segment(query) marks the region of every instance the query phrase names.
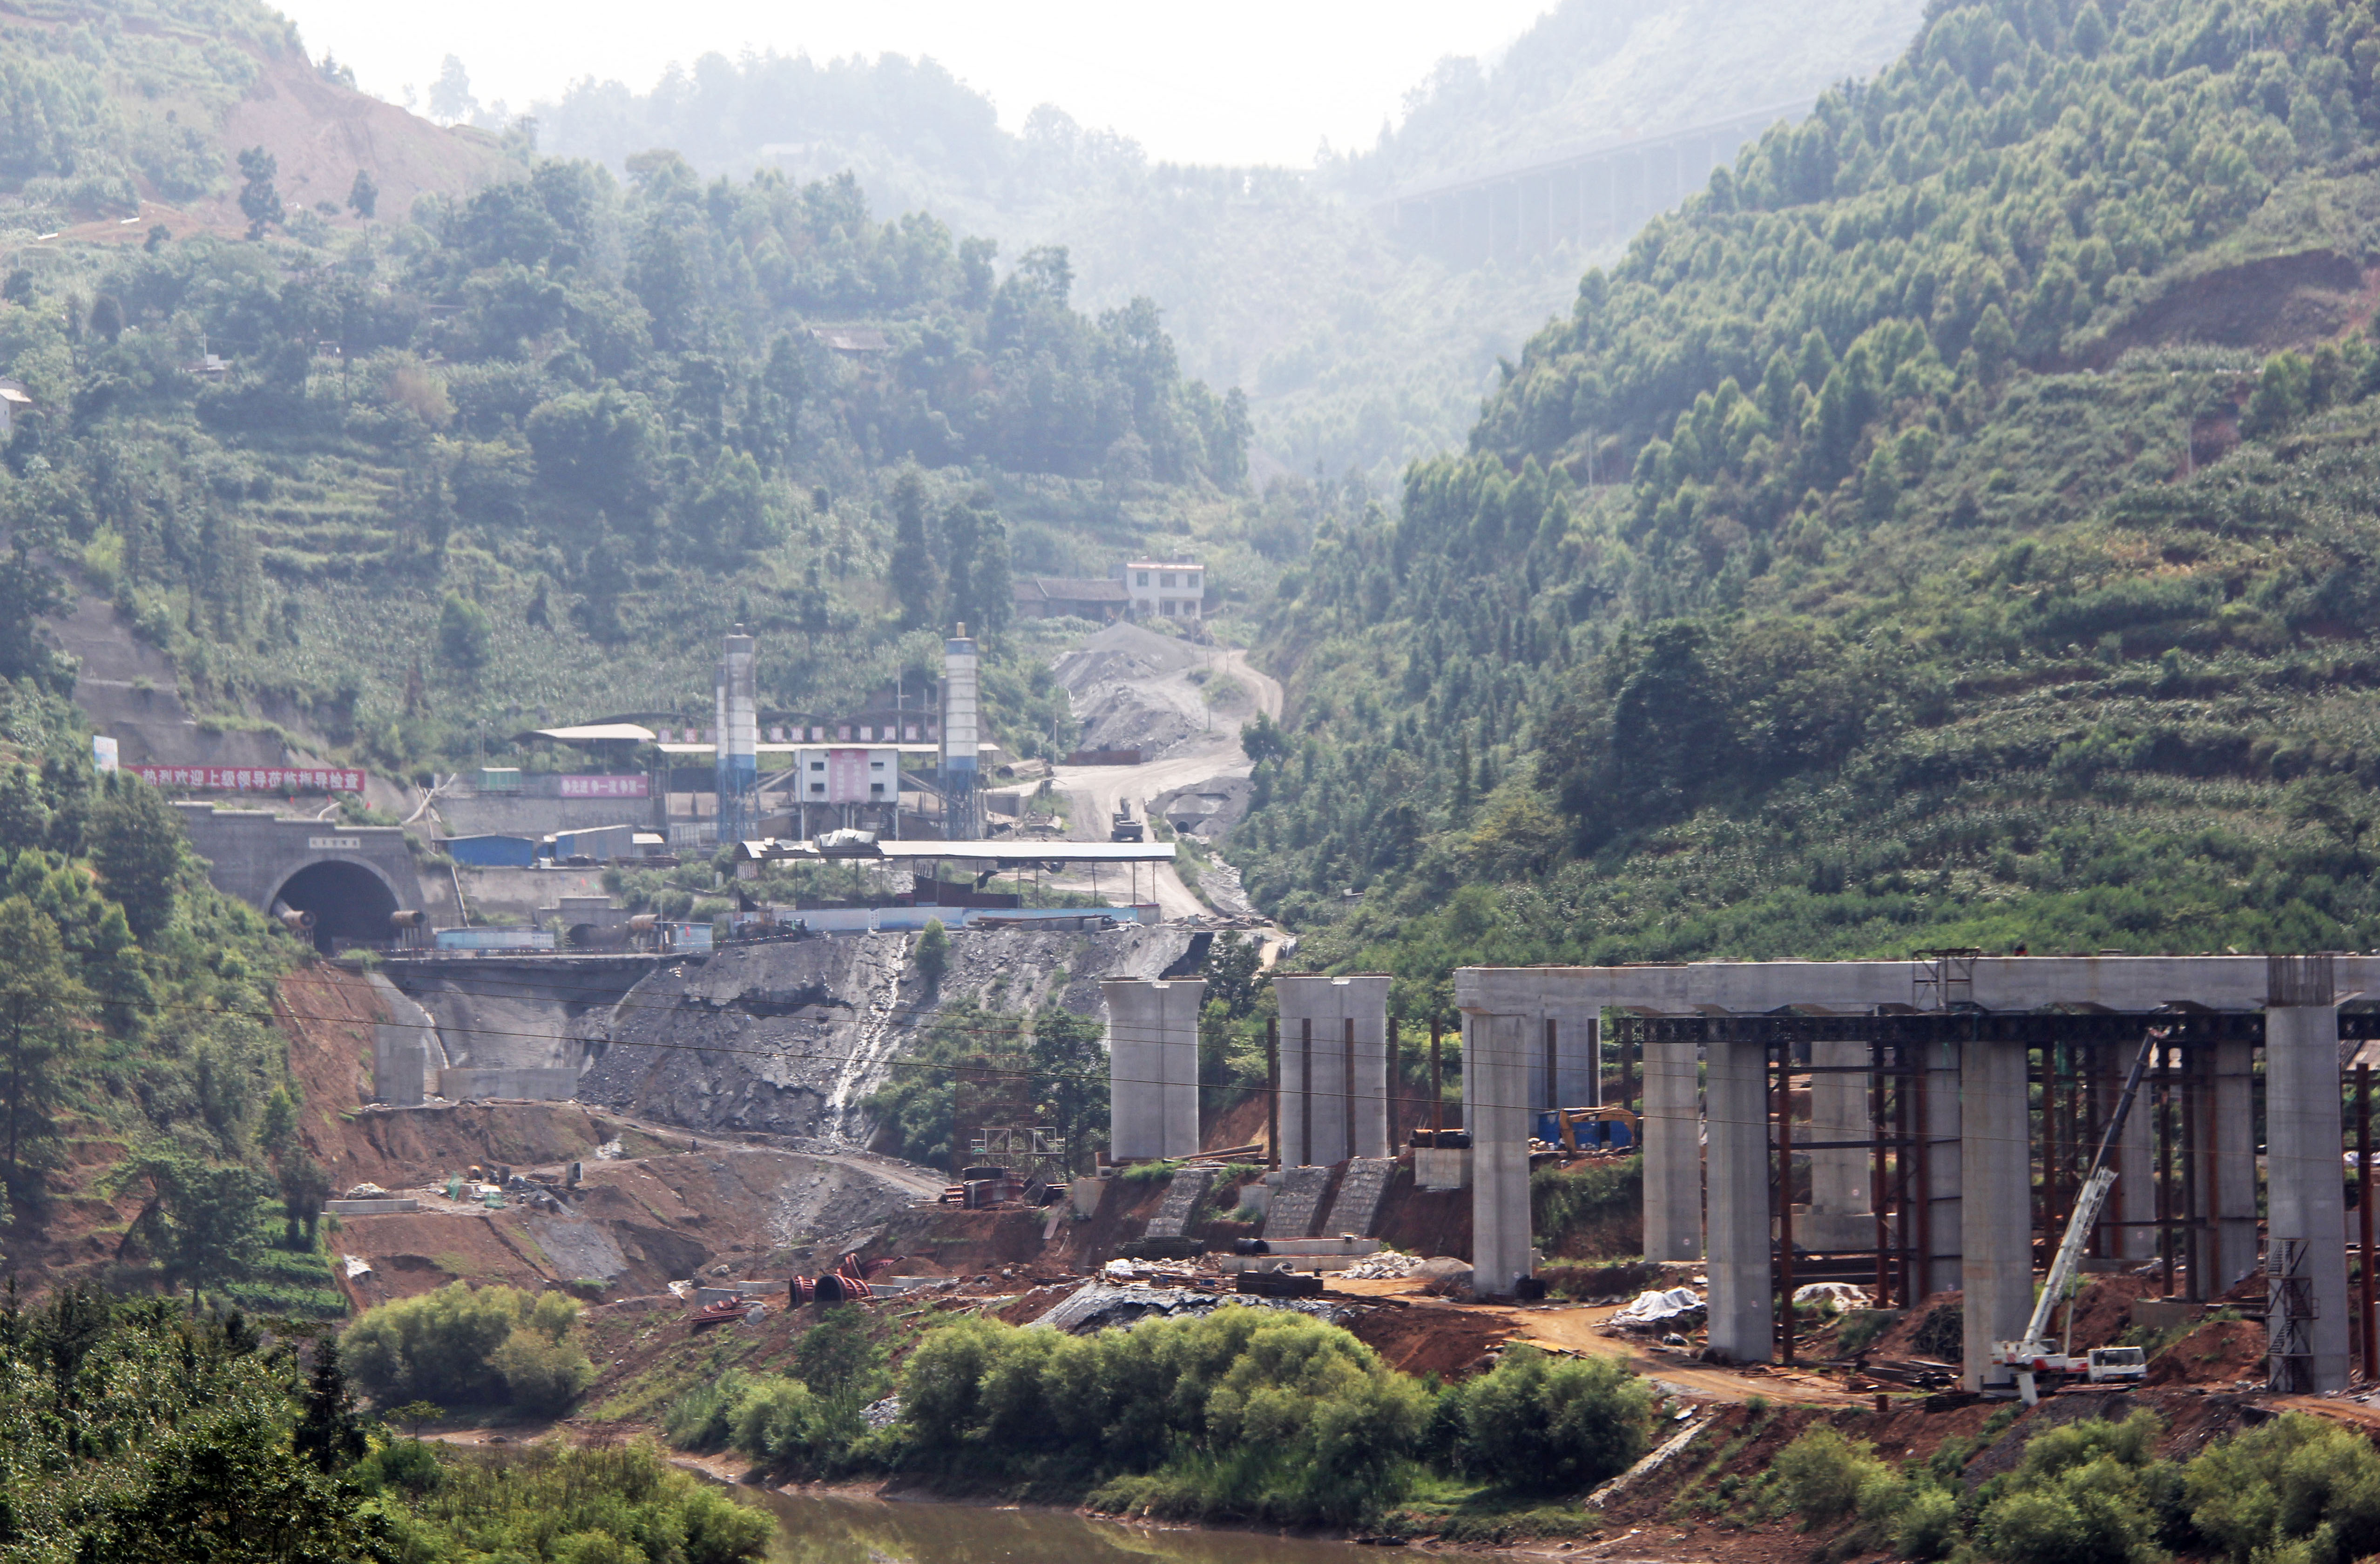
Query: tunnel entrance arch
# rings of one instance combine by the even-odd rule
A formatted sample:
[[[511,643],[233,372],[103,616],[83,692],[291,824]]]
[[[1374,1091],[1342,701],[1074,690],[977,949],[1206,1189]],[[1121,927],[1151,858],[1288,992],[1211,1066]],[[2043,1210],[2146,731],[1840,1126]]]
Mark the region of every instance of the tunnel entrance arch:
[[[329,955],[348,945],[383,946],[393,939],[391,917],[399,908],[398,897],[378,872],[364,865],[346,860],[322,860],[303,867],[288,877],[267,903],[269,908],[287,907],[310,914],[315,918],[311,936],[318,951]]]

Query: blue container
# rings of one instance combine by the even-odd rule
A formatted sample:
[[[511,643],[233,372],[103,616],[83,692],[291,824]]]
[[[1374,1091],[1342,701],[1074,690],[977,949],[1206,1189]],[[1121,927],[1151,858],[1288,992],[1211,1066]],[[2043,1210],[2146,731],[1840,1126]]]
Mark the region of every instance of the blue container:
[[[531,838],[508,835],[483,834],[448,839],[443,844],[448,855],[456,864],[473,867],[532,867],[536,861],[537,843]]]

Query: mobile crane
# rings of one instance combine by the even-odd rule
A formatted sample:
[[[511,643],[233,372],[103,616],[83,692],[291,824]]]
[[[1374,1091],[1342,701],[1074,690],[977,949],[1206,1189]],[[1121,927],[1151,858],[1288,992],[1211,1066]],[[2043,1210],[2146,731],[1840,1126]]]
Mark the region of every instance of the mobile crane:
[[[2115,1166],[2118,1144],[2155,1048],[2168,1034],[2162,1028],[2148,1032],[2108,1121],[2022,1339],[1994,1342],[1993,1361],[2016,1369],[2021,1398],[2027,1407],[2037,1403],[2040,1379],[2081,1378],[2090,1383],[2128,1388],[2145,1382],[2145,1352],[2139,1347],[2094,1348],[2079,1358],[2070,1352],[2072,1317],[2070,1310],[2065,1340],[2053,1343],[2048,1337],[2049,1321],[2079,1266],[2082,1250],[2118,1177]]]

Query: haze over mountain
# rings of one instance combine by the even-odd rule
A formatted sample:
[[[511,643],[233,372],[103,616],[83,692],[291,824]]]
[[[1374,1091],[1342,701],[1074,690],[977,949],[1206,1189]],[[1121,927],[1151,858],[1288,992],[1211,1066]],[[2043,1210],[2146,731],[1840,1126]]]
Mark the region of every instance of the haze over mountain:
[[[544,149],[619,166],[642,149],[667,145],[710,174],[774,166],[801,180],[853,170],[880,212],[917,208],[1000,240],[1010,257],[1036,245],[1066,245],[1087,305],[1108,309],[1144,295],[1157,302],[1191,374],[1249,393],[1260,446],[1298,472],[1361,470],[1387,483],[1408,459],[1456,443],[1497,377],[1496,359],[1568,303],[1579,267],[1611,251],[1536,254],[1464,272],[1394,243],[1366,203],[1410,180],[1693,127],[1757,109],[1807,103],[1831,82],[1872,70],[1903,45],[1922,10],[1916,0],[1837,0],[1784,9],[1724,0],[1676,0],[1650,6],[1567,0],[1521,34],[1491,65],[1451,58],[1408,93],[1402,116],[1368,152],[1325,158],[1313,169],[1190,167],[1151,162],[1132,140],[1075,120],[1060,103],[1034,108],[1015,133],[1002,127],[993,103],[929,59],[817,60],[797,54],[703,58],[640,91],[620,82],[585,83],[534,110]]]

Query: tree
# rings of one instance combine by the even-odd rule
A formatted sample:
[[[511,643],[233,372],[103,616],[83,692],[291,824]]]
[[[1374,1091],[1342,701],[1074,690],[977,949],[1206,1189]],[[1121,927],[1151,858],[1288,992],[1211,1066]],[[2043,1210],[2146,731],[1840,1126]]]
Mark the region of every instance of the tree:
[[[302,1397],[303,1409],[292,1440],[297,1454],[311,1461],[317,1469],[328,1474],[352,1464],[367,1451],[368,1443],[340,1363],[337,1337],[325,1335],[315,1345],[310,1379]]]
[[[60,695],[70,693],[74,682],[73,664],[51,650],[38,637],[39,621],[44,616],[63,611],[69,601],[62,577],[31,556],[30,540],[20,531],[10,552],[0,556],[0,679],[29,678]]]
[[[1038,1102],[1063,1141],[1070,1170],[1088,1166],[1099,1127],[1109,1121],[1110,1094],[1103,1030],[1097,1021],[1053,1005],[1046,1006],[1034,1016],[1028,1051]]]
[[[950,944],[944,927],[939,918],[929,918],[921,934],[916,953],[916,960],[920,974],[929,987],[938,986],[947,967]]]
[[[929,543],[927,518],[927,498],[922,476],[913,463],[903,467],[893,486],[891,500],[894,521],[894,538],[889,569],[889,581],[901,606],[904,628],[912,628],[933,623],[940,588],[939,572]]]
[[[261,239],[267,228],[283,223],[285,212],[274,183],[277,174],[277,159],[261,145],[240,152],[237,161],[243,183],[237,199],[240,212],[249,219],[248,237],[251,240]]]
[[[138,1240],[173,1279],[216,1284],[237,1273],[262,1247],[257,1226],[257,1203],[273,1190],[271,1181],[253,1169],[235,1164],[207,1164],[164,1146],[137,1154],[117,1168],[107,1182],[113,1193],[145,1193],[143,1206],[125,1231],[125,1246]]]
[[[1014,608],[1010,554],[1005,527],[988,489],[978,487],[944,511],[941,527],[948,587],[948,619],[968,625],[977,637],[990,634],[1006,625]]]
[[[450,54],[443,57],[439,77],[430,89],[429,105],[431,117],[449,124],[470,119],[476,115],[480,106],[471,91],[467,69],[456,55]]]
[[[12,767],[5,780],[0,780],[0,849],[12,850],[41,846],[46,841],[49,826],[49,811],[42,799],[34,771],[21,763]]]
[[[78,1056],[90,1005],[90,996],[69,966],[56,925],[21,894],[0,903],[0,1180],[18,1206],[26,1204],[28,1174],[44,1165],[56,1132],[52,1111],[63,1098],[67,1077]]]
[[[125,772],[110,774],[106,789],[92,809],[87,831],[91,856],[112,898],[122,904],[134,933],[145,941],[163,930],[174,916],[180,879],[187,861],[186,838],[178,816],[157,790]]]
[[[1252,721],[1243,725],[1240,737],[1244,752],[1251,761],[1257,763],[1285,758],[1291,749],[1286,733],[1269,714],[1260,710]]]
[[[355,1487],[329,1476],[286,1447],[280,1426],[244,1400],[222,1411],[210,1410],[158,1440],[137,1481],[112,1495],[81,1558],[114,1559],[139,1558],[159,1564],[346,1564],[395,1558],[381,1515],[361,1504]]]
[[[449,592],[443,597],[439,624],[440,657],[450,666],[464,672],[475,672],[486,664],[492,634],[492,622],[483,607],[459,594]]]
[[[346,204],[362,219],[369,221],[375,217],[379,190],[369,170],[358,168],[351,187]]]

